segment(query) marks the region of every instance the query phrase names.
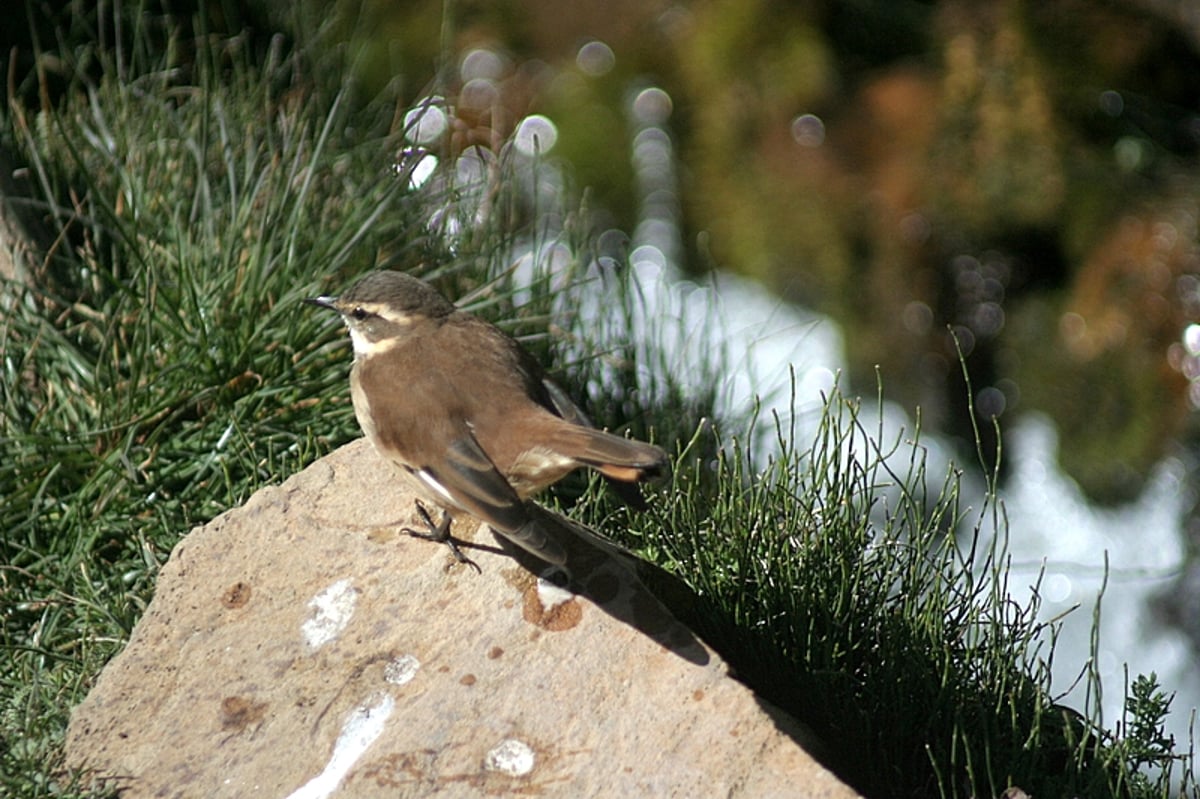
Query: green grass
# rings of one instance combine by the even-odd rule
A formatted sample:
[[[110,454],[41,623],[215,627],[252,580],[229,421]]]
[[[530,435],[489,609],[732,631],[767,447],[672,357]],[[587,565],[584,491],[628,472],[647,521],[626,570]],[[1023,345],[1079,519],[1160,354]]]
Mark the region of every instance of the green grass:
[[[0,497],[0,794],[26,797],[86,794],[60,766],[67,715],[125,641],[149,601],[158,569],[183,534],[357,435],[345,384],[347,349],[341,329],[298,303],[377,265],[415,268],[528,342],[600,424],[654,438],[679,453],[673,480],[655,492],[652,512],[633,516],[581,478],[556,493],[577,515],[641,551],[690,584],[697,594],[678,611],[733,664],[739,677],[819,733],[824,760],[869,796],[996,796],[1012,783],[1035,796],[1169,796],[1172,782],[1196,796],[1191,757],[1161,736],[1167,699],[1152,677],[1136,677],[1128,688],[1130,713],[1116,732],[1053,705],[1048,678],[1056,627],[1006,600],[1004,539],[982,536],[983,527],[1005,528],[1001,506],[963,507],[958,473],[927,475],[920,448],[885,442],[859,401],[834,391],[813,441],[779,428],[768,457],[749,409],[744,418],[712,418],[723,363],[713,360],[698,392],[682,388],[659,342],[680,320],[652,319],[644,341],[626,336],[644,306],[639,286],[622,266],[590,278],[583,268],[592,249],[586,212],[539,208],[500,181],[493,214],[449,237],[426,226],[434,211],[470,213],[471,187],[435,183],[413,192],[394,171],[403,107],[392,97],[362,98],[341,78],[346,65],[311,41],[259,46],[244,36],[189,29],[145,5],[128,10],[126,49],[107,47],[94,31],[114,29],[113,21],[72,14],[42,62],[58,71],[21,76],[0,137],[26,171],[27,211],[40,231],[33,287],[7,284],[0,333]],[[514,286],[510,267],[518,249],[552,240],[564,242],[579,263],[563,277],[539,273],[528,292]],[[607,320],[572,318],[573,299],[600,290],[612,299]],[[546,211],[568,220],[562,231],[541,223]],[[1094,670],[1087,670],[1091,697],[1100,690]]]
[[[1004,512],[990,490],[982,508],[962,505],[961,474],[953,472],[931,482],[917,430],[910,441],[883,439],[881,394],[874,414],[835,389],[828,399],[815,440],[805,443],[777,424],[777,448],[765,470],[754,447],[732,439],[713,462],[680,469],[674,486],[663,495],[651,536],[652,547],[671,570],[688,576],[702,597],[689,616],[693,627],[730,660],[740,678],[808,724],[822,741],[821,759],[868,797],[997,796],[1014,784],[1034,796],[1164,796],[1192,761],[1162,738],[1162,722],[1170,704],[1151,676],[1139,678],[1132,694],[1125,738],[1118,739],[1088,718],[1052,702],[1049,662],[1059,622],[1039,623],[1037,596],[1025,607],[1008,600]],[[1089,667],[1086,676],[1089,697],[1098,697],[1099,676]],[[707,491],[690,485],[698,473],[715,471]],[[1163,770],[1151,777],[1145,765]],[[1188,774],[1187,792],[1197,791]]]
[[[343,95],[290,96],[272,86],[287,86],[295,61],[283,58],[275,67],[254,66],[236,41],[216,41],[211,51],[198,50],[193,83],[182,80],[184,66],[159,53],[147,64],[126,53],[127,81],[116,80],[115,54],[83,46],[62,53],[70,80],[55,109],[20,108],[9,117],[8,142],[27,164],[34,216],[48,234],[32,287],[4,285],[10,307],[0,328],[4,372],[0,400],[4,457],[0,463],[3,618],[2,788],[17,796],[49,795],[68,711],[80,699],[146,608],[158,568],[181,535],[356,434],[344,389],[343,351],[329,345],[337,333],[298,302],[326,284],[370,267],[377,253],[417,222],[398,196],[402,182],[390,175],[390,107],[349,110]]]

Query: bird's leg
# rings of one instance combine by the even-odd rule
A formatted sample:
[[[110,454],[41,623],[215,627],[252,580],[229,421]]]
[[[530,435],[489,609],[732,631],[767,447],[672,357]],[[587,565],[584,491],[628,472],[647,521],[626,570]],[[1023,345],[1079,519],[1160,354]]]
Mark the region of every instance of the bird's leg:
[[[473,561],[463,554],[457,543],[450,534],[452,518],[448,512],[444,512],[440,521],[435,523],[429,513],[420,501],[416,501],[415,505],[419,516],[428,529],[423,532],[407,527],[401,528],[399,533],[422,539],[445,544],[457,561],[472,567],[481,574],[481,568]]]

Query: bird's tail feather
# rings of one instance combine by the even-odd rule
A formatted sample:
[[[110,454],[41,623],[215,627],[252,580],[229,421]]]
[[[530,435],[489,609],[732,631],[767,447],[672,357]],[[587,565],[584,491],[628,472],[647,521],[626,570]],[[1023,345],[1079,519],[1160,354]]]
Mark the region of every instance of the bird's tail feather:
[[[669,460],[665,451],[654,445],[637,440],[624,438],[593,428],[587,428],[573,425],[562,432],[568,446],[563,449],[579,462],[593,468],[613,479],[629,482],[640,482],[665,476],[669,469]]]

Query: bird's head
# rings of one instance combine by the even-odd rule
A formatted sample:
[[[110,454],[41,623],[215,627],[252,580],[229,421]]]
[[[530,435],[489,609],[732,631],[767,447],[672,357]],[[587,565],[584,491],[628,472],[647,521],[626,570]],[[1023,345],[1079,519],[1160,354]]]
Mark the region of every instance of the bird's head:
[[[356,357],[364,357],[389,348],[401,341],[419,323],[448,316],[456,310],[454,305],[435,289],[420,279],[400,272],[384,270],[367,274],[341,296],[320,296],[304,300],[310,304],[337,311],[349,329]]]

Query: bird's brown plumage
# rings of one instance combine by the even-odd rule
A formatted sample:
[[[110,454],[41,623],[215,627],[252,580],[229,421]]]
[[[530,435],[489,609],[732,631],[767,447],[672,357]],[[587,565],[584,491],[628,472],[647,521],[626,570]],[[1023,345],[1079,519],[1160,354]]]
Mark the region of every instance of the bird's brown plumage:
[[[667,468],[666,452],[648,443],[627,439],[591,427],[563,393],[547,384],[540,366],[516,341],[482,319],[459,310],[424,282],[398,272],[376,272],[363,279],[339,299],[319,298],[313,302],[339,310],[350,329],[357,350],[351,380],[355,412],[364,431],[383,455],[397,464],[421,496],[452,514],[469,513],[545,560],[562,563],[563,550],[540,529],[526,504],[529,497],[583,465],[614,479],[635,483],[661,475]]]

